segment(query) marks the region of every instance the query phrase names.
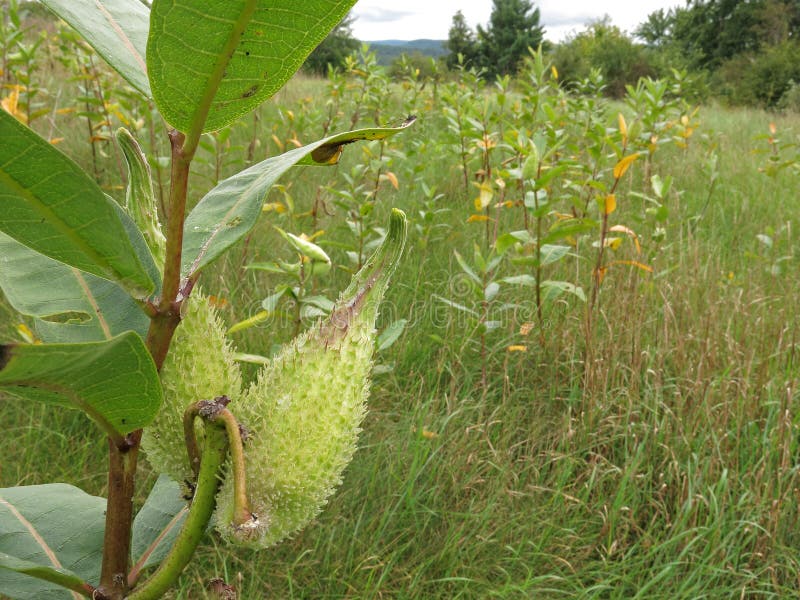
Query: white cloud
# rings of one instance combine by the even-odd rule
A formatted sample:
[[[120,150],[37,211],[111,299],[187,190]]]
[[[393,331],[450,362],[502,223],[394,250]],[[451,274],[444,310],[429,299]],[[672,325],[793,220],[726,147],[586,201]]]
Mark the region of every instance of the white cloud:
[[[360,0],[354,8],[353,13],[357,18],[353,25],[354,35],[363,40],[396,39],[446,39],[453,15],[460,9],[471,27],[488,22],[492,6],[492,0],[403,0],[400,4],[383,0]],[[606,0],[602,3],[595,0],[541,0],[532,4],[540,9],[540,21],[546,32],[546,38],[555,41],[561,41],[570,33],[583,30],[586,24],[607,14],[611,17],[612,23],[629,33],[651,13],[658,9],[684,5],[685,0],[638,0],[634,3],[628,0]]]

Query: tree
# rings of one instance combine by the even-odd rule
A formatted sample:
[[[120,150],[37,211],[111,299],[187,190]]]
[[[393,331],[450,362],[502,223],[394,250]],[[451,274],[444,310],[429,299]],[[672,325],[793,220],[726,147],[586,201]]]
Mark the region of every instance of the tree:
[[[329,66],[336,67],[343,67],[346,57],[359,48],[359,41],[354,38],[352,32],[352,24],[355,18],[350,12],[329,34],[308,57],[304,65],[304,69],[323,76],[327,71]]]
[[[494,0],[489,26],[485,29],[478,25],[478,41],[480,49],[482,66],[486,68],[488,75],[509,74],[516,73],[521,60],[526,56],[529,48],[536,48],[543,42],[543,29],[540,23],[540,12],[538,8],[534,9],[529,0]]]
[[[671,10],[665,13],[664,9],[660,9],[648,15],[647,20],[639,25],[634,31],[634,35],[644,41],[647,46],[652,47],[661,47],[669,41],[673,19]]]
[[[466,22],[463,14],[459,9],[453,17],[446,45],[449,53],[446,57],[447,68],[452,69],[459,65],[459,56],[461,54],[464,66],[475,62],[478,56],[478,48],[474,33]]]
[[[643,46],[636,44],[621,30],[612,24],[609,17],[606,16],[589,24],[585,31],[579,33],[558,46],[553,53],[553,59],[559,70],[563,81],[572,82],[587,78],[593,68],[599,69],[606,84],[606,94],[618,98],[624,96],[626,84],[635,84],[640,77],[652,76],[654,72],[648,61]]]

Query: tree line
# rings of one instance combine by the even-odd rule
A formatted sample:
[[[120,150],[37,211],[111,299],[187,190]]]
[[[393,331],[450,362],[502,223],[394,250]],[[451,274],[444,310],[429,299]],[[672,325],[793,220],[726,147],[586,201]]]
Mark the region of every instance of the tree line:
[[[624,94],[626,85],[636,83],[640,77],[662,77],[674,69],[687,72],[695,82],[695,91],[698,95],[715,97],[733,104],[792,107],[800,111],[800,0],[687,0],[685,6],[652,12],[632,33],[624,32],[606,17],[587,24],[584,30],[570,35],[562,43],[552,44],[545,39],[540,11],[531,0],[493,0],[489,23],[471,28],[460,10],[454,14],[446,43],[447,52],[444,62],[449,69],[474,68],[486,79],[515,74],[531,49],[542,47],[556,66],[562,83],[568,85],[585,80],[594,73],[601,74],[607,95],[619,97]],[[329,65],[342,66],[346,56],[360,46],[351,33],[352,17],[347,17],[310,57],[306,68],[323,75]]]

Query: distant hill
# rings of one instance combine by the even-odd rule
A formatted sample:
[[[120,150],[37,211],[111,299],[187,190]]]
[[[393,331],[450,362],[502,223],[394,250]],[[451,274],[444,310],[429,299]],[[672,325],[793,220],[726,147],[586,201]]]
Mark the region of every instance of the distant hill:
[[[380,40],[367,42],[376,54],[379,64],[386,65],[390,64],[403,53],[410,54],[417,52],[425,56],[437,58],[448,53],[445,44],[446,40],[417,39],[419,40]]]

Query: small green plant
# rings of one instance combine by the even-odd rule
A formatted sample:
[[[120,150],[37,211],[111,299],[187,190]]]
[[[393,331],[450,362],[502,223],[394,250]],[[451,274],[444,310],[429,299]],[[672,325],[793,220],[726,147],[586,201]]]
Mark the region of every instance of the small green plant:
[[[385,237],[325,318],[268,364],[249,388],[242,379],[231,344],[213,307],[198,290],[203,270],[253,230],[270,187],[293,165],[334,165],[344,143],[387,138],[408,126],[364,129],[327,137],[256,164],[226,179],[217,170],[213,188],[188,212],[192,162],[205,138],[216,161],[231,125],[280,89],[312,50],[351,8],[355,1],[316,0],[299,4],[282,1],[194,2],[190,7],[174,0],[155,0],[150,8],[137,0],[97,1],[43,0],[45,5],[76,29],[142,96],[151,99],[170,129],[170,178],[163,228],[148,161],[132,134],[120,130],[116,138],[128,167],[126,204],[123,208],[101,190],[94,178],[4,110],[0,112],[0,192],[4,205],[0,218],[1,287],[11,306],[34,321],[38,343],[10,343],[0,346],[0,393],[9,398],[83,410],[109,440],[108,499],[96,498],[66,483],[0,489],[0,529],[11,534],[0,536],[0,591],[13,599],[90,597],[95,600],[145,600],[163,597],[189,563],[217,508],[216,529],[230,543],[259,547],[273,544],[307,524],[323,507],[351,457],[365,409],[378,307],[405,244],[406,218],[394,209]],[[133,501],[140,448],[162,476],[135,517]],[[306,240],[285,234],[303,257],[320,258]]]

